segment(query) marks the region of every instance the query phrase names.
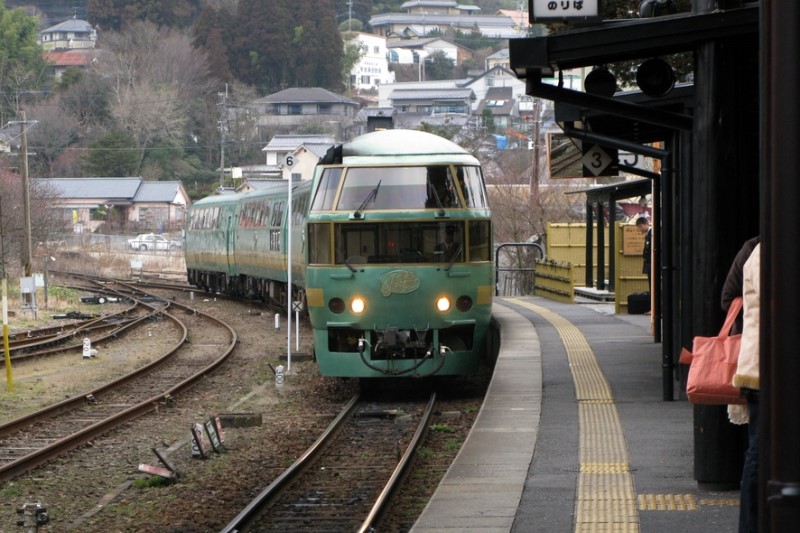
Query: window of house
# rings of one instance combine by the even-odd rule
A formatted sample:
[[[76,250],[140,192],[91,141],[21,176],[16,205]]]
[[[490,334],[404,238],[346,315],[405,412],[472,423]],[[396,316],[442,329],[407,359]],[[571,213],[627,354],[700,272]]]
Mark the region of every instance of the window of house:
[[[318,107],[318,113],[321,114],[332,114],[333,109],[331,104],[319,104]]]
[[[302,113],[302,105],[300,104],[288,104],[288,114],[291,115],[301,115]]]

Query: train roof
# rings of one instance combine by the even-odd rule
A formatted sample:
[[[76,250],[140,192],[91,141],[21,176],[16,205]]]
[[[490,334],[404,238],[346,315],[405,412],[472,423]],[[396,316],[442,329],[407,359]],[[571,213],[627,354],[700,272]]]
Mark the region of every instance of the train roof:
[[[191,207],[203,207],[234,204],[244,201],[249,198],[256,198],[275,195],[286,195],[288,191],[287,186],[288,181],[285,180],[281,181],[276,181],[272,183],[251,191],[222,195],[211,195],[194,202]],[[308,180],[294,182],[293,192],[299,188],[310,187],[312,181]]]
[[[341,146],[342,161],[345,165],[368,164],[413,164],[452,163],[472,165],[479,165],[479,161],[458,144],[437,135],[417,130],[392,129],[376,131],[359,136]]]

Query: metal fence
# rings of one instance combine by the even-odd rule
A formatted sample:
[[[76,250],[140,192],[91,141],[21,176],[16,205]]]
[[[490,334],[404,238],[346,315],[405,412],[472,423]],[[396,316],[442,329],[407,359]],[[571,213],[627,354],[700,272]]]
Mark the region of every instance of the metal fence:
[[[536,261],[545,259],[545,249],[541,244],[529,242],[520,242],[516,243],[505,243],[497,245],[495,249],[495,296],[513,296],[530,295],[534,293]]]

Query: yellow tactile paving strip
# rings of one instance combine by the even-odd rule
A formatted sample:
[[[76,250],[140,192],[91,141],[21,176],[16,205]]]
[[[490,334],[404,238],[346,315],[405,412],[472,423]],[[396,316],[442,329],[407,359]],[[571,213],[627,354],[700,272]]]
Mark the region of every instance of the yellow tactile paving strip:
[[[571,322],[545,308],[516,298],[507,301],[531,310],[550,322],[558,332],[562,339],[573,378],[579,414],[579,454],[580,468],[575,513],[575,533],[638,533],[641,500],[637,502],[623,431],[609,386],[585,337]]]

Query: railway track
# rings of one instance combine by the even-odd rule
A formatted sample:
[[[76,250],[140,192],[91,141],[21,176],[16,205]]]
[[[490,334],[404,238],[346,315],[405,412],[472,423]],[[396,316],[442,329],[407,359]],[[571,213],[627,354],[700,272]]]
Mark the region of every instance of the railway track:
[[[409,464],[430,423],[436,400],[435,392],[426,404],[410,401],[383,403],[360,401],[358,396],[354,397],[315,443],[290,467],[260,494],[223,529],[223,533],[239,533],[247,531],[370,531],[375,527]]]
[[[120,337],[128,330],[137,326],[144,321],[156,319],[161,313],[161,309],[153,306],[148,307],[137,302],[128,308],[119,312],[76,322],[57,327],[53,327],[31,330],[22,334],[17,334],[9,340],[9,349],[11,360],[15,363],[29,359],[83,349],[83,341],[86,337],[94,344],[103,341]],[[0,366],[4,366],[5,362],[0,360]]]
[[[165,299],[160,299],[119,282],[107,283],[84,276],[84,280],[104,285],[105,289],[128,298],[149,309],[151,317],[156,315],[173,323],[180,333],[174,345],[165,347],[163,355],[146,365],[107,384],[0,425],[0,482],[10,479],[154,409],[161,404],[172,402],[175,396],[221,364],[234,349],[238,337],[233,329],[222,321],[191,308]]]

